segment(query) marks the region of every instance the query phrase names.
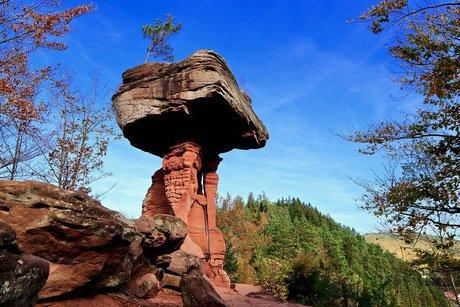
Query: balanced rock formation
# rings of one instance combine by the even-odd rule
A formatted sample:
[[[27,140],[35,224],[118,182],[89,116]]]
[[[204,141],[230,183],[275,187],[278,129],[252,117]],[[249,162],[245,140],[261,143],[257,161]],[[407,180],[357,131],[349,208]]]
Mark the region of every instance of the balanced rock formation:
[[[215,285],[230,287],[230,282],[222,267],[226,248],[222,233],[216,226],[216,197],[219,179],[217,169],[221,159],[218,154],[235,149],[253,149],[263,147],[268,139],[268,132],[251,107],[250,98],[239,88],[235,79],[223,58],[212,51],[199,51],[180,62],[171,64],[163,63],[149,63],[127,70],[123,75],[123,83],[112,99],[117,121],[125,136],[133,146],[163,158],[163,166],[152,176],[153,182],[144,200],[141,220],[159,214],[170,214],[179,218],[187,224],[189,233],[181,249],[204,260],[201,270]]]
[[[170,152],[170,147],[193,140],[209,152],[220,153],[236,148],[244,149],[259,148],[264,146],[268,138],[267,130],[252,109],[249,96],[241,90],[224,59],[213,51],[200,50],[181,62],[171,64],[163,63],[148,63],[129,69],[123,73],[123,83],[113,97],[113,105],[117,121],[125,136],[133,146],[161,157]]]

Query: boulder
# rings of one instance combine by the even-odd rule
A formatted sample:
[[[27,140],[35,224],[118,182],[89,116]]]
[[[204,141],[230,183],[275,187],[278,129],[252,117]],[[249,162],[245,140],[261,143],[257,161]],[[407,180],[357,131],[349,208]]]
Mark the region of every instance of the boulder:
[[[264,146],[268,138],[268,132],[253,110],[249,96],[240,89],[225,60],[215,52],[207,50],[200,50],[184,60],[177,63],[148,63],[129,69],[123,73],[123,83],[112,98],[114,110],[118,124],[131,144],[140,149],[162,157],[170,147],[192,139],[211,152],[221,153],[236,148],[243,149],[260,148]]]
[[[154,273],[148,273],[133,281],[128,284],[128,291],[133,295],[138,298],[143,298],[147,299],[152,298],[162,289],[161,285]]]
[[[48,276],[49,268],[47,261],[31,255],[24,255],[20,252],[14,230],[5,223],[0,220],[0,306],[33,306],[38,299],[38,293],[45,283]]]
[[[52,185],[33,181],[16,181],[2,180],[0,184],[0,217],[16,231],[18,240],[21,250],[47,260],[50,265],[49,277],[44,287],[40,293],[40,298],[54,297],[71,292],[76,289],[80,290],[87,289],[94,290],[100,288],[114,288],[128,281],[134,261],[142,251],[139,246],[140,236],[135,230],[134,224],[127,220],[120,214],[104,207],[97,201],[83,194],[60,189]]]
[[[180,247],[188,233],[186,224],[180,219],[170,215],[162,214],[158,214],[154,216],[143,216],[135,222],[136,230],[142,235],[142,241],[141,246],[147,253],[152,252],[157,253],[169,253],[175,251]]]
[[[179,275],[183,275],[187,273],[193,269],[199,269],[200,265],[200,260],[196,257],[185,252],[180,250],[174,252],[170,255],[171,259],[167,270],[171,272]]]
[[[137,228],[147,235],[142,242],[144,250],[154,250],[163,246],[166,238],[150,229],[151,224],[148,219],[159,214],[169,214],[179,218],[185,223],[189,232],[182,245],[181,250],[206,261],[206,270],[201,271],[217,285],[229,287],[231,282],[223,269],[223,261],[226,250],[223,236],[216,223],[216,200],[219,178],[217,173],[218,165],[222,159],[219,154],[235,149],[252,149],[264,147],[269,136],[267,130],[252,108],[250,97],[240,89],[235,78],[224,59],[215,52],[208,50],[200,50],[180,62],[174,63],[148,63],[126,70],[122,76],[122,84],[112,98],[113,108],[118,124],[124,135],[133,146],[162,158],[162,167],[152,177],[153,181],[142,204],[142,214],[141,223],[145,223]],[[166,257],[161,257],[162,265],[172,259]],[[158,256],[157,250],[152,256]]]
[[[168,287],[174,289],[179,289],[182,277],[172,274],[165,273],[162,280],[162,286]]]
[[[213,307],[217,307],[228,306],[225,302],[219,295],[208,281],[196,270],[192,270],[191,272],[183,277],[180,284],[180,287],[182,295],[182,300],[185,307],[206,306]]]

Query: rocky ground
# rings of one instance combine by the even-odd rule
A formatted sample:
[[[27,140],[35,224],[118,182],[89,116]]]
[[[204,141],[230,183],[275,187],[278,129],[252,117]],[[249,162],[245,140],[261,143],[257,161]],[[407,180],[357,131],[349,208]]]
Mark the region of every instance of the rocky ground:
[[[200,272],[201,260],[178,249],[187,235],[187,227],[179,218],[163,214],[134,221],[127,219],[117,212],[105,208],[97,201],[83,194],[62,190],[52,185],[31,181],[0,181],[0,306],[98,306],[277,306],[281,304],[266,294],[260,288],[248,285],[236,285],[234,289],[214,287]]]
[[[264,290],[259,286],[243,284],[236,284],[233,289],[216,287],[217,292],[225,302],[227,306],[242,307],[251,307],[258,306],[263,307],[286,306],[286,307],[305,306],[304,305],[289,303],[280,303],[275,297],[266,294]],[[183,306],[183,305],[180,293],[166,289],[160,292],[151,302],[157,306]]]

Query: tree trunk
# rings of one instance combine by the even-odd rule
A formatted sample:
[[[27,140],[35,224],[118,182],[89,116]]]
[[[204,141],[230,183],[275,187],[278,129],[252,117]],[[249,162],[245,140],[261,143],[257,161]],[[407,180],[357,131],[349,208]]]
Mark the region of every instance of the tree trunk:
[[[153,48],[153,44],[151,44],[148,49],[147,51],[147,55],[146,58],[145,63],[147,63],[150,57],[151,52]]]
[[[21,154],[21,152],[23,133],[22,128],[23,124],[21,123],[18,128],[18,135],[16,140],[15,149],[13,157],[12,169],[10,175],[10,180],[14,180],[15,179],[18,166]]]
[[[348,307],[350,306],[348,292],[346,285],[343,281],[342,284],[343,300],[343,305],[344,307]]]

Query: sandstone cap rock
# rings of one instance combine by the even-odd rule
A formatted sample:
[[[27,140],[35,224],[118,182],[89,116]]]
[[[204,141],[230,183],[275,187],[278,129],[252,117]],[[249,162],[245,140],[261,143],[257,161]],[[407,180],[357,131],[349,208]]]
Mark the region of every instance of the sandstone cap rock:
[[[235,149],[250,149],[263,147],[268,139],[268,132],[253,110],[249,96],[240,89],[225,60],[215,52],[201,49],[182,61],[175,63],[148,63],[129,69],[123,73],[123,83],[112,98],[113,106],[117,121],[125,136],[133,146],[159,156],[163,156],[171,146],[187,141],[197,142],[211,152],[220,153]]]

